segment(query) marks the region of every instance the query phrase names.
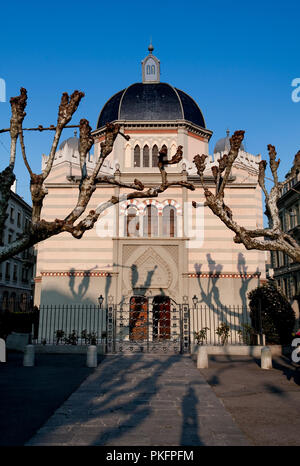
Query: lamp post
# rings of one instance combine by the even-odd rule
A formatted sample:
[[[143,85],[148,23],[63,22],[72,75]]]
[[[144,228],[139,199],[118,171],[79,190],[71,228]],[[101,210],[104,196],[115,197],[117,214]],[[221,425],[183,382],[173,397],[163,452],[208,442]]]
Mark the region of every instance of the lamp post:
[[[102,295],[102,293],[98,298],[99,306],[101,310],[102,308],[104,299]]]
[[[198,303],[198,299],[196,295],[194,295],[192,299],[194,307],[195,309]]]

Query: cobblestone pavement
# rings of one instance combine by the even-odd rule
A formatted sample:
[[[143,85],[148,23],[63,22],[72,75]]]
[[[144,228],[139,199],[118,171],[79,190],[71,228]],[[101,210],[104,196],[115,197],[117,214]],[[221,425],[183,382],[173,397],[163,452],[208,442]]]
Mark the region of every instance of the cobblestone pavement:
[[[138,355],[129,356],[115,355],[106,357],[98,367],[48,420],[44,425],[26,445],[65,445],[152,446],[241,445],[249,445],[249,440],[244,436],[211,388],[204,379],[189,356],[175,355]]]

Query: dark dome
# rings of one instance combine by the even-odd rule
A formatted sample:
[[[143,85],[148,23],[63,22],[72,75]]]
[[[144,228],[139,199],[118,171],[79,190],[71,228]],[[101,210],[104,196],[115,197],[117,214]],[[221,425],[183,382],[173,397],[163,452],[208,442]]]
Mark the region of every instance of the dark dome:
[[[145,121],[176,120],[187,120],[196,125],[205,128],[205,122],[201,111],[197,104],[190,96],[168,84],[164,83],[154,83],[152,84],[136,83],[119,92],[109,99],[103,108],[98,119],[97,128],[101,128],[107,123],[117,120]]]
[[[224,151],[228,152],[230,149],[230,133],[228,129],[227,132],[227,136],[224,138],[219,139],[216,143],[214,150],[214,153],[224,152]],[[240,150],[245,151],[245,149],[243,143],[241,143]]]

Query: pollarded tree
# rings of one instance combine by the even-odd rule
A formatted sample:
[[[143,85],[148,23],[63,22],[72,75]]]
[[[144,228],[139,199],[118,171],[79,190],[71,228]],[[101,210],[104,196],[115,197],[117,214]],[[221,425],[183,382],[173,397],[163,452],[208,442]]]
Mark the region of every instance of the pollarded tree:
[[[300,246],[294,238],[289,234],[283,231],[280,220],[277,203],[281,193],[282,183],[279,182],[277,173],[280,159],[276,160],[276,151],[274,146],[268,144],[269,164],[273,179],[273,186],[268,194],[265,184],[265,174],[267,163],[264,159],[259,163],[258,172],[258,182],[265,195],[266,212],[269,219],[270,227],[266,228],[258,228],[248,229],[239,224],[237,220],[233,218],[232,210],[224,202],[225,189],[231,172],[232,167],[237,157],[245,132],[240,130],[235,132],[230,139],[230,150],[228,154],[224,154],[218,161],[219,166],[212,166],[212,172],[214,177],[216,188],[214,194],[208,189],[204,182],[204,172],[206,168],[206,155],[195,155],[194,160],[206,200],[205,205],[209,207],[214,214],[231,230],[235,233],[234,242],[243,244],[249,250],[253,249],[271,251],[280,251],[286,254],[296,262],[300,262]],[[293,166],[290,173],[291,178],[300,170],[300,150],[295,157]],[[193,201],[193,206],[197,209],[197,203]]]
[[[118,135],[128,140],[129,136],[120,132],[120,126],[116,124],[106,124],[105,138],[101,145],[100,155],[92,171],[88,172],[86,166],[87,156],[94,142],[88,120],[82,118],[79,125],[67,126],[85,94],[76,90],[69,96],[66,92],[62,95],[59,107],[56,126],[52,125],[47,128],[40,125],[36,128],[23,128],[23,122],[26,115],[27,93],[26,89],[21,88],[19,96],[10,99],[11,109],[10,128],[0,130],[0,133],[9,132],[11,141],[9,165],[0,174],[0,238],[4,228],[11,188],[15,180],[14,169],[16,161],[16,151],[18,139],[20,143],[23,159],[30,176],[30,187],[32,203],[32,220],[25,233],[9,245],[0,247],[0,263],[37,243],[64,232],[69,232],[75,239],[80,239],[88,229],[92,229],[102,213],[108,208],[124,200],[136,198],[151,198],[156,197],[171,186],[182,186],[191,190],[195,189],[192,183],[181,181],[168,182],[165,165],[178,163],[182,158],[182,146],[178,146],[176,154],[168,161],[164,149],[160,151],[158,166],[161,176],[160,184],[146,187],[140,180],[136,179],[131,183],[124,183],[119,181],[113,176],[105,176],[100,172],[105,160],[113,150],[114,143]],[[56,152],[63,129],[72,127],[80,127],[79,147],[81,176],[78,186],[78,196],[76,204],[65,218],[47,221],[41,217],[44,198],[47,194],[45,183],[52,169]],[[33,173],[26,152],[23,132],[28,130],[55,131],[52,144],[45,168],[40,174]],[[86,211],[89,202],[97,186],[102,183],[133,189],[127,194],[112,197],[98,206],[96,210]]]

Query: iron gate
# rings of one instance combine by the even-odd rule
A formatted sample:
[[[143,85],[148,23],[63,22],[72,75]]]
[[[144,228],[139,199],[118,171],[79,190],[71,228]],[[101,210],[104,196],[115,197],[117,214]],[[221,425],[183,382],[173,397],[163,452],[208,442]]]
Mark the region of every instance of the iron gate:
[[[132,296],[129,302],[121,302],[119,305],[109,304],[107,311],[107,353],[163,353],[167,354],[182,353],[190,352],[190,329],[189,308],[187,304],[180,305],[176,303],[168,297],[162,296],[148,298],[144,296]]]

